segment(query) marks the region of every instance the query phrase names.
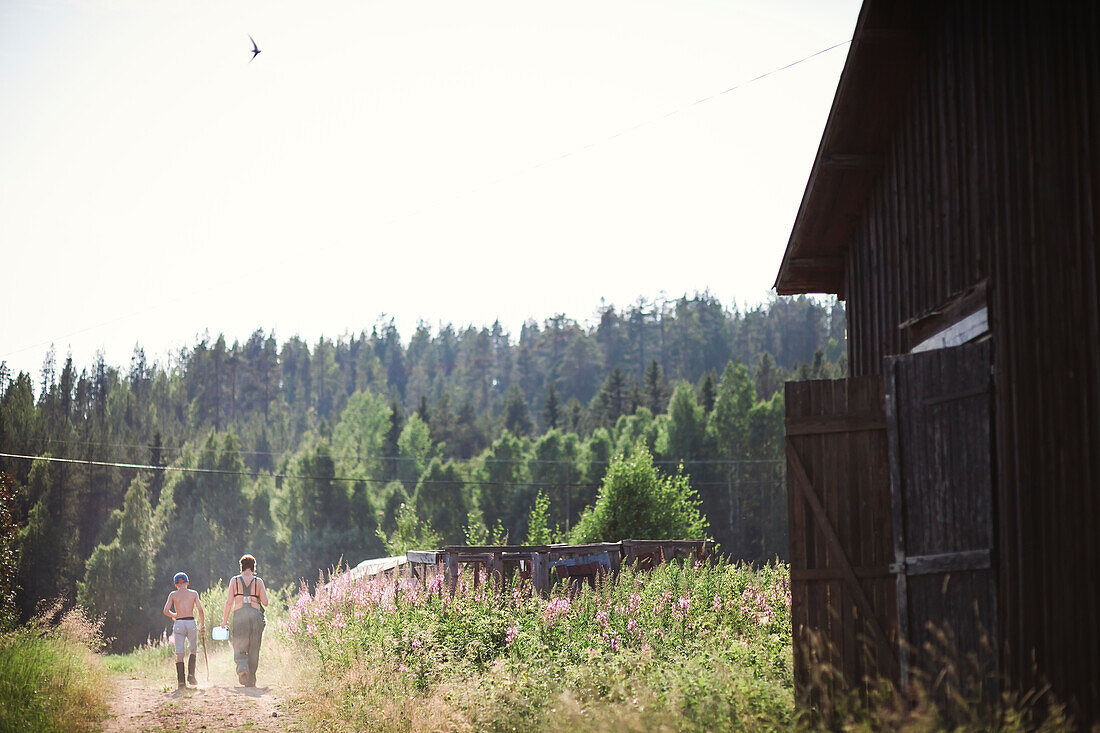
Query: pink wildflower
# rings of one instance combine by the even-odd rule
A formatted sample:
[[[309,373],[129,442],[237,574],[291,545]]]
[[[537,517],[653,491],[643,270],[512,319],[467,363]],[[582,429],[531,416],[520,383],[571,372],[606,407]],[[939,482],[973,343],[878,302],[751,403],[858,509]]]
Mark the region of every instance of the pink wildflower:
[[[543,618],[548,624],[553,625],[560,617],[568,614],[571,607],[570,599],[563,597],[552,600],[544,611]]]
[[[518,635],[518,630],[516,626],[512,625],[513,626],[509,626],[506,632],[506,648],[510,647]]]

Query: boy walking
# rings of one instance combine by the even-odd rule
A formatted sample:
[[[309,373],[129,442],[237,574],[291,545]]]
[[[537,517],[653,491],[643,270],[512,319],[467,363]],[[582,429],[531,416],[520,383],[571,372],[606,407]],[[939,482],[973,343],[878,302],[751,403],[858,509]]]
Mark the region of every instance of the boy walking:
[[[170,593],[163,610],[163,614],[173,619],[173,635],[175,643],[178,688],[185,688],[184,667],[184,656],[188,643],[190,647],[186,681],[194,686],[198,683],[195,675],[198,634],[204,632],[205,621],[203,608],[197,592],[188,588],[189,580],[186,573],[178,572],[174,577],[175,590]],[[197,627],[194,616],[196,609],[199,616],[199,623]]]

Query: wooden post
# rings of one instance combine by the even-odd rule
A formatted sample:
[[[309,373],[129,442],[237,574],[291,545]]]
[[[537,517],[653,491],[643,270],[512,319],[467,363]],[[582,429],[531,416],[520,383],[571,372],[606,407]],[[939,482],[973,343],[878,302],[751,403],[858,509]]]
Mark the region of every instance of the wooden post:
[[[532,555],[532,584],[535,591],[544,596],[548,595],[549,591],[549,552],[534,552]]]
[[[458,560],[453,554],[447,553],[445,559],[445,577],[451,599],[453,598],[457,588],[458,572]]]

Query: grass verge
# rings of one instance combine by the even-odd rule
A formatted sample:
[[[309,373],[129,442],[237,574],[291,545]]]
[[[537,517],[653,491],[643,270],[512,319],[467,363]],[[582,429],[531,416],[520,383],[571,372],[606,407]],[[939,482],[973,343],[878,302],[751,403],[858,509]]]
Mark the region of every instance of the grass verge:
[[[97,652],[103,645],[100,625],[87,619],[78,607],[62,614],[60,604],[56,605],[30,624],[0,637],[0,731],[88,731],[97,729],[107,710],[106,696],[111,688],[106,671]]]

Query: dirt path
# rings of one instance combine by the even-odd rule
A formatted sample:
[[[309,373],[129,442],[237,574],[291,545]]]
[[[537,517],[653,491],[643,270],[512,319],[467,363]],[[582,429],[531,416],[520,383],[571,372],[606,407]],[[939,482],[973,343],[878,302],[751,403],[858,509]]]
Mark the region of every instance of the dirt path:
[[[266,638],[255,688],[246,688],[236,683],[232,656],[224,646],[210,652],[209,682],[201,653],[198,659],[198,686],[179,690],[176,685],[174,659],[166,649],[164,665],[143,673],[115,675],[116,689],[109,702],[110,713],[103,730],[109,733],[156,731],[210,731],[243,729],[253,731],[287,731],[302,730],[293,715],[294,709],[290,703],[294,681],[294,665],[289,664],[285,650],[273,648]]]

